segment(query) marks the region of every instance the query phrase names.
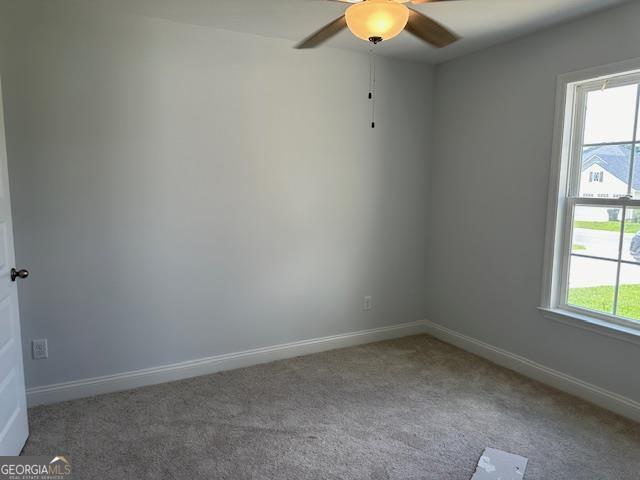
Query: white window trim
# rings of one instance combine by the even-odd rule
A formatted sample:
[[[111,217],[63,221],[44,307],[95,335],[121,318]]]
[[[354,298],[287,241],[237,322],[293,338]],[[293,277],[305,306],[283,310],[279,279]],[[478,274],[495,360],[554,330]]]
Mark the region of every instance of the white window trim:
[[[602,80],[628,72],[640,72],[640,58],[560,75],[557,80],[556,109],[549,184],[542,291],[540,309],[545,317],[573,326],[640,345],[640,328],[631,322],[622,321],[618,317],[575,309],[561,302],[561,294],[564,290],[563,265],[569,252],[565,223],[569,201],[567,197],[570,171],[570,155],[574,142],[579,141],[572,138],[573,122],[576,117],[576,84],[593,79]],[[607,199],[593,198],[593,204],[608,204]],[[628,200],[628,206],[640,206],[640,200]]]

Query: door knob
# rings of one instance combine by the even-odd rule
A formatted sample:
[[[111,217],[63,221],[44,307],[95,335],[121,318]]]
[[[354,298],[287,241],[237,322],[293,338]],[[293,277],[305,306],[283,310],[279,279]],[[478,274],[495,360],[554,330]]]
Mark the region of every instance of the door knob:
[[[15,282],[17,278],[21,278],[22,279],[26,278],[30,275],[29,274],[28,270],[24,269],[18,270],[12,267],[10,275],[12,282]]]

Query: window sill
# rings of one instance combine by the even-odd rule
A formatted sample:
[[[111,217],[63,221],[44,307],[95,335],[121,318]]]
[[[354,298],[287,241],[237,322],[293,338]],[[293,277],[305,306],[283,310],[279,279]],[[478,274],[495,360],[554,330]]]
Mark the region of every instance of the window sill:
[[[594,332],[603,335],[621,340],[638,345],[640,345],[640,329],[636,329],[615,324],[567,310],[555,309],[543,307],[538,307],[544,317],[568,325]]]

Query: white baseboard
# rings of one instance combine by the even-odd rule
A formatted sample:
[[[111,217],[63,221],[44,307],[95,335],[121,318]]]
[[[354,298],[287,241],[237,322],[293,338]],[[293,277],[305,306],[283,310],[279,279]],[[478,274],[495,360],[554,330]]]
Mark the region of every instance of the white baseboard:
[[[586,382],[556,370],[547,367],[520,356],[467,336],[430,321],[424,321],[425,332],[439,339],[482,357],[500,365],[585,400],[640,423],[640,403],[631,399]]]
[[[28,406],[52,403],[130,389],[274,361],[328,350],[423,333],[427,333],[439,339],[529,377],[636,421],[640,422],[640,403],[633,400],[532,361],[525,358],[426,320],[277,345],[209,357],[180,363],[37,387],[27,389]]]
[[[330,336],[225,354],[168,365],[61,383],[35,387],[27,389],[27,401],[29,406],[53,403],[156,384],[228,370],[334,349],[424,333],[424,321],[413,322]]]

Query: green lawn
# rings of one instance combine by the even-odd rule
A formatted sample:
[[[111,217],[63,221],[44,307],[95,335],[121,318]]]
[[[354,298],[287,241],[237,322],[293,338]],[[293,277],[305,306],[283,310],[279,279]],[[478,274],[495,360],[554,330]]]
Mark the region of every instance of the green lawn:
[[[573,251],[581,251],[586,250],[586,247],[584,245],[574,244],[573,243],[572,250]]]
[[[575,221],[575,228],[579,228],[595,230],[601,230],[619,232],[621,226],[621,222],[613,221]],[[640,223],[627,221],[625,224],[625,233],[632,233],[634,234],[640,231]]]
[[[584,308],[607,313],[612,313],[614,294],[614,286],[597,286],[599,287],[576,288],[570,289],[568,303],[572,305]],[[618,298],[618,311],[616,315],[640,321],[640,284],[633,284],[631,285],[621,285]]]

